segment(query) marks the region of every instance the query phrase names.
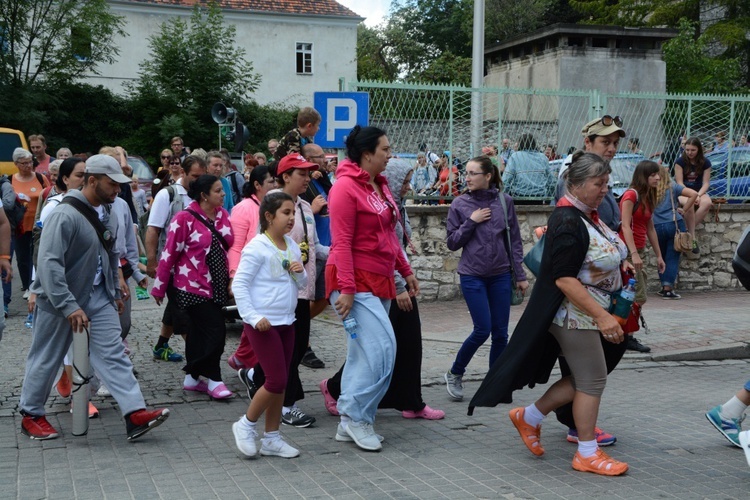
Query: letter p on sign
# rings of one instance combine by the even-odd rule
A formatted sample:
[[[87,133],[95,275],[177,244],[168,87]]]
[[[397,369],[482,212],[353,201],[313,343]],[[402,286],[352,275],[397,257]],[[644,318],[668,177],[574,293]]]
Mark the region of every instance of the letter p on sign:
[[[319,132],[315,136],[315,143],[324,148],[344,148],[346,137],[355,125],[368,126],[369,116],[369,94],[365,92],[315,92],[314,97],[314,107],[321,115],[322,120]]]

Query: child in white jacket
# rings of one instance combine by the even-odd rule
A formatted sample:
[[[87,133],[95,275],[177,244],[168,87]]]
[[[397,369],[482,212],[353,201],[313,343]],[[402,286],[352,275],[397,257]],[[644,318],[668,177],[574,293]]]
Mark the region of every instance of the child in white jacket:
[[[301,252],[298,246],[287,234],[294,226],[295,206],[291,197],[282,192],[265,195],[260,207],[260,233],[243,249],[240,262],[232,284],[232,290],[248,337],[266,377],[264,385],[257,390],[244,416],[232,426],[237,447],[241,453],[249,457],[256,457],[256,422],[265,411],[265,431],[260,452],[262,455],[292,458],[299,455],[299,451],[288,444],[280,437],[279,430],[282,407],[294,342],[294,326],[298,290],[307,284],[307,276],[301,261]]]

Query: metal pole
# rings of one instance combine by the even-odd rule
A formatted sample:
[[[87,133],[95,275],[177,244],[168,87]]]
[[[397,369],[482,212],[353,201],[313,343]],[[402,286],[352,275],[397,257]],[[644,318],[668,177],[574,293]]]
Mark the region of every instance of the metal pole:
[[[484,20],[485,0],[474,0],[473,34],[472,67],[472,87],[476,89],[483,87],[484,67]],[[477,155],[481,150],[483,117],[482,104],[483,95],[479,92],[472,92],[471,107],[471,145],[473,149],[472,155]]]
[[[88,378],[90,375],[88,333],[83,329],[79,332],[73,332],[73,372],[72,376],[73,388],[72,398],[73,424],[72,434],[75,436],[82,436],[87,434],[89,426],[88,410],[89,400],[89,387]]]

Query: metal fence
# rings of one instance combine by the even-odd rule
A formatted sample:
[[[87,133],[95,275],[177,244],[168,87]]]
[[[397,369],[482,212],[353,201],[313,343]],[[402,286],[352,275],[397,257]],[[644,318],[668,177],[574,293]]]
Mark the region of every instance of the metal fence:
[[[707,153],[713,149],[716,134],[723,133],[729,146],[726,151],[707,155],[713,163],[711,196],[740,201],[750,200],[750,145],[746,142],[750,129],[750,97],[737,96],[634,93],[607,94],[596,90],[564,90],[485,88],[476,89],[459,86],[425,85],[361,81],[344,82],[343,88],[352,91],[367,91],[370,95],[370,124],[387,130],[394,153],[416,153],[423,142],[432,151],[438,153],[447,152],[452,159],[465,160],[481,153],[471,141],[471,100],[473,92],[480,94],[482,103],[481,145],[501,145],[504,138],[514,145],[522,133],[532,134],[540,151],[551,145],[562,158],[573,148],[581,148],[584,142],[580,132],[583,124],[605,114],[622,117],[628,138],[620,142],[621,156],[630,153],[630,139],[637,139],[638,145],[633,149],[645,158],[651,158],[671,166],[679,154],[681,137],[697,136],[701,139]]]

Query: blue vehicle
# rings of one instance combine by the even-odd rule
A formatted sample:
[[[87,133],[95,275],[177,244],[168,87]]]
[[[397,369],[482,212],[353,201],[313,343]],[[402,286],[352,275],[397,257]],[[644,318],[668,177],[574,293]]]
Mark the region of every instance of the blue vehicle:
[[[610,175],[610,187],[615,197],[619,198],[630,185],[635,168],[638,163],[646,159],[643,155],[623,152],[616,154],[610,162],[612,172]],[[565,160],[554,160],[550,162],[550,169],[558,176],[559,171]]]
[[[729,162],[730,155],[728,151],[711,153],[705,157],[712,163],[710,187],[707,194],[712,198],[729,198],[731,203],[740,203],[750,198],[750,146],[739,146],[731,149],[731,169]],[[729,172],[730,178],[726,179]]]

